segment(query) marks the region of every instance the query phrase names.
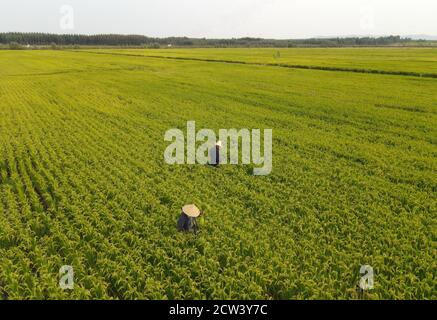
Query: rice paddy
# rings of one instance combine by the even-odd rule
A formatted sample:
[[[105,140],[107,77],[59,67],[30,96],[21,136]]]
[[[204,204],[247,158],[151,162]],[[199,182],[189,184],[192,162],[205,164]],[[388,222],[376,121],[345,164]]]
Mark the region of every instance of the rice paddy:
[[[0,51],[0,299],[420,299],[436,299],[437,127],[437,79],[420,75],[437,73],[437,49],[397,49],[281,49],[279,56],[276,49],[220,49],[25,51]],[[273,172],[266,176],[254,176],[250,165],[226,165],[216,168],[199,165],[167,165],[163,158],[165,148],[164,133],[171,128],[185,129],[187,121],[195,121],[198,128],[269,128],[273,130]],[[176,225],[181,206],[192,202],[204,211],[198,236],[177,232]],[[372,265],[375,273],[375,289],[361,293],[358,287],[361,265]],[[74,290],[62,290],[59,286],[59,270],[62,265],[74,266]],[[333,70],[286,68],[269,64],[328,67]],[[360,71],[379,70],[394,74],[374,74]],[[227,63],[222,60],[253,63]],[[343,72],[355,68],[361,72]]]

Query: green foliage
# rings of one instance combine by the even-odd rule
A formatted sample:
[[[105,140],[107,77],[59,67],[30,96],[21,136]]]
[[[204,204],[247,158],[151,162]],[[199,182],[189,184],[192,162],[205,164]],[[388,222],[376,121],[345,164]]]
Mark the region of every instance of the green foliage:
[[[146,44],[145,43],[144,48],[149,49],[160,49],[161,45],[159,43],[155,42],[154,43]]]
[[[20,50],[24,49],[22,45],[16,42],[11,42],[10,41],[9,46],[8,48],[11,50]]]
[[[437,152],[437,79],[428,78],[280,68],[268,66],[150,58],[144,57],[47,50],[43,51],[0,51],[0,232],[0,299],[210,299],[436,299],[435,248],[437,200],[436,156]],[[268,177],[254,177],[247,166],[170,166],[163,162],[164,134],[169,128],[184,128],[187,120],[195,120],[198,128],[273,128],[273,172]],[[195,203],[204,211],[199,235],[177,233],[176,224],[182,204]],[[355,51],[362,61],[356,67],[373,66],[392,68],[403,51],[385,51],[381,60],[363,51]],[[375,271],[375,290],[362,294],[357,289],[360,265],[372,265]],[[64,263],[75,267],[75,289],[63,292],[58,285],[58,270]],[[317,65],[319,52],[281,52],[281,62],[293,56]],[[422,70],[419,62],[407,59],[398,63],[398,70]],[[255,50],[243,57],[231,50],[227,58],[246,59],[264,54],[264,50]],[[339,51],[337,62],[353,64],[354,59]],[[196,50],[173,51],[189,58],[203,53]],[[223,51],[208,51],[209,58],[220,60]],[[326,50],[327,62],[335,66],[334,52]],[[431,56],[427,64],[432,71],[436,64]],[[414,51],[418,60],[424,59],[420,51]],[[272,49],[266,55],[273,60]]]
[[[318,38],[310,39],[296,39],[282,40],[255,38],[246,37],[242,38],[222,39],[214,39],[179,37],[155,38],[139,35],[102,34],[92,35],[65,34],[28,33],[10,32],[8,33],[0,33],[0,43],[8,43],[12,41],[22,44],[28,44],[40,46],[49,45],[53,42],[59,45],[105,46],[135,46],[140,47],[145,45],[152,49],[154,45],[165,46],[169,44],[174,46],[187,47],[279,47],[283,48],[300,46],[307,47],[318,47],[369,46],[419,45],[435,45],[435,42],[422,40],[416,41],[398,36],[374,37],[359,37],[337,38],[322,39]]]

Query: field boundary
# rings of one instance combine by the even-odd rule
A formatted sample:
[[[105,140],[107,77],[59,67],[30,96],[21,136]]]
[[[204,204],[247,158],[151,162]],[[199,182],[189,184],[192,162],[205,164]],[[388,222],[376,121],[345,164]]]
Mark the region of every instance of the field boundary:
[[[279,63],[271,63],[251,62],[236,60],[212,59],[203,58],[185,57],[160,56],[158,55],[147,55],[133,54],[110,52],[98,52],[82,50],[66,50],[72,52],[79,52],[95,54],[138,57],[174,60],[196,61],[203,62],[222,63],[233,64],[248,65],[261,66],[278,67],[294,69],[317,70],[323,71],[344,72],[358,73],[371,74],[390,75],[407,76],[425,78],[437,78],[437,74],[433,73],[425,73],[405,71],[394,71],[371,69],[350,68],[317,66],[309,65],[295,65]]]

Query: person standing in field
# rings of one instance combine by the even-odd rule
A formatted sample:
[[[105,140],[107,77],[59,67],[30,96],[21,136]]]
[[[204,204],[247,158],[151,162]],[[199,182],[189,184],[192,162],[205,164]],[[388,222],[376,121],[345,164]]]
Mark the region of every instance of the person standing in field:
[[[220,163],[220,150],[222,147],[222,142],[220,141],[218,141],[213,148],[210,149],[210,164],[217,167]]]

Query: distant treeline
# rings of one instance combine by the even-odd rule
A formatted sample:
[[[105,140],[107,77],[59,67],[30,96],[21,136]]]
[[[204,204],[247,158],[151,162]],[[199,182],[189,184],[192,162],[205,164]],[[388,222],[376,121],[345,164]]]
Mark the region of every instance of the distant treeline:
[[[216,39],[177,37],[161,38],[156,38],[139,35],[124,35],[112,34],[90,35],[68,34],[25,33],[17,33],[0,33],[0,44],[12,45],[12,47],[28,46],[138,46],[154,48],[173,46],[178,47],[290,47],[313,46],[339,47],[340,46],[380,46],[393,45],[412,42],[415,42],[408,38],[402,38],[399,36],[377,37],[378,38],[366,37],[330,38],[319,38],[295,40],[282,40],[255,38],[248,38]]]

